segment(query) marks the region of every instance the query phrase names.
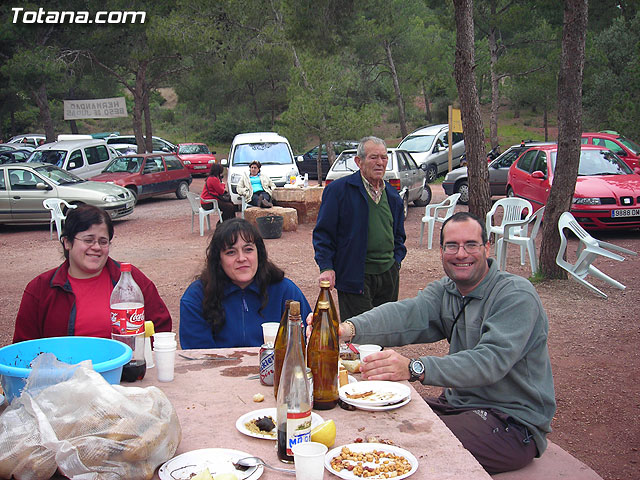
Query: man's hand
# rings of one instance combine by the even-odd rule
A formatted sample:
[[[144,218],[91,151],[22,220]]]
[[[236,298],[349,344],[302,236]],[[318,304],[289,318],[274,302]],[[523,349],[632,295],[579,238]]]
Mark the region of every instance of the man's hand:
[[[338,332],[339,340],[343,342],[350,340],[349,336],[351,332],[351,329],[346,327],[341,323],[338,328]],[[307,326],[306,329],[306,337],[308,342],[311,335],[312,329],[313,317],[313,313],[309,313],[306,319]]]
[[[409,380],[410,376],[409,371],[409,366],[410,360],[393,350],[386,349],[369,355],[361,362],[360,369],[363,379],[368,380],[383,380],[394,381]]]
[[[329,281],[330,283],[330,288],[333,289],[335,285],[335,271],[333,270],[324,270],[320,275],[318,279],[319,283],[324,280]]]

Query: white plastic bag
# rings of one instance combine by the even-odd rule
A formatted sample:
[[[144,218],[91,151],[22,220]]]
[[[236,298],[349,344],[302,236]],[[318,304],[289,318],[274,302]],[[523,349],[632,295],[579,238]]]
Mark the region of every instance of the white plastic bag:
[[[175,410],[163,392],[154,387],[144,388],[109,385],[100,374],[84,366],[72,366],[59,362],[50,354],[41,354],[33,363],[33,371],[21,396],[13,401],[0,418],[0,478],[9,478],[13,475],[18,480],[47,480],[58,470],[67,477],[80,480],[150,479],[157,467],[173,456],[181,440],[181,430]],[[73,373],[70,379],[59,382],[58,373],[64,378]]]

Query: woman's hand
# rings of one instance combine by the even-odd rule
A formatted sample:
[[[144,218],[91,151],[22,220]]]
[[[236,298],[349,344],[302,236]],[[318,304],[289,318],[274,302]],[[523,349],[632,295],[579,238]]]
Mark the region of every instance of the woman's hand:
[[[364,380],[385,380],[392,381],[409,380],[410,376],[409,371],[409,367],[410,359],[406,358],[395,351],[390,349],[386,349],[379,352],[373,353],[369,355],[361,362],[360,369]]]

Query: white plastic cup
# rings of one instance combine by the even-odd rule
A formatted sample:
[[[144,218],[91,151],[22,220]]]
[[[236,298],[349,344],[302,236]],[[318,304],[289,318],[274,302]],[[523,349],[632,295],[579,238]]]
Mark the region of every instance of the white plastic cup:
[[[176,347],[161,347],[155,346],[154,349],[155,359],[155,363],[157,371],[157,379],[161,382],[171,382],[174,378]]]
[[[328,450],[326,445],[316,442],[306,442],[294,445],[292,449],[294,457],[296,480],[322,480],[324,475],[324,466],[325,456]]]
[[[263,331],[263,335],[264,343],[274,345],[279,327],[279,322],[267,322],[261,324]]]
[[[154,346],[172,346],[176,344],[175,335],[177,335],[173,332],[157,332],[153,335],[154,341]]]
[[[358,349],[360,353],[360,360],[362,361],[369,355],[373,353],[381,351],[382,347],[378,345],[369,344],[359,345]]]

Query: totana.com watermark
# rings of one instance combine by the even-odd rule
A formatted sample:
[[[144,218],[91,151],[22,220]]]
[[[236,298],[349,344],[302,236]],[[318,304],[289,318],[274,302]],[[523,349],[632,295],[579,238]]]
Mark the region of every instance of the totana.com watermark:
[[[146,12],[142,11],[99,11],[94,14],[86,11],[46,11],[42,8],[36,10],[26,10],[21,7],[12,7],[13,23],[34,24],[122,24],[128,23],[133,24],[139,23],[142,24],[146,21]]]

